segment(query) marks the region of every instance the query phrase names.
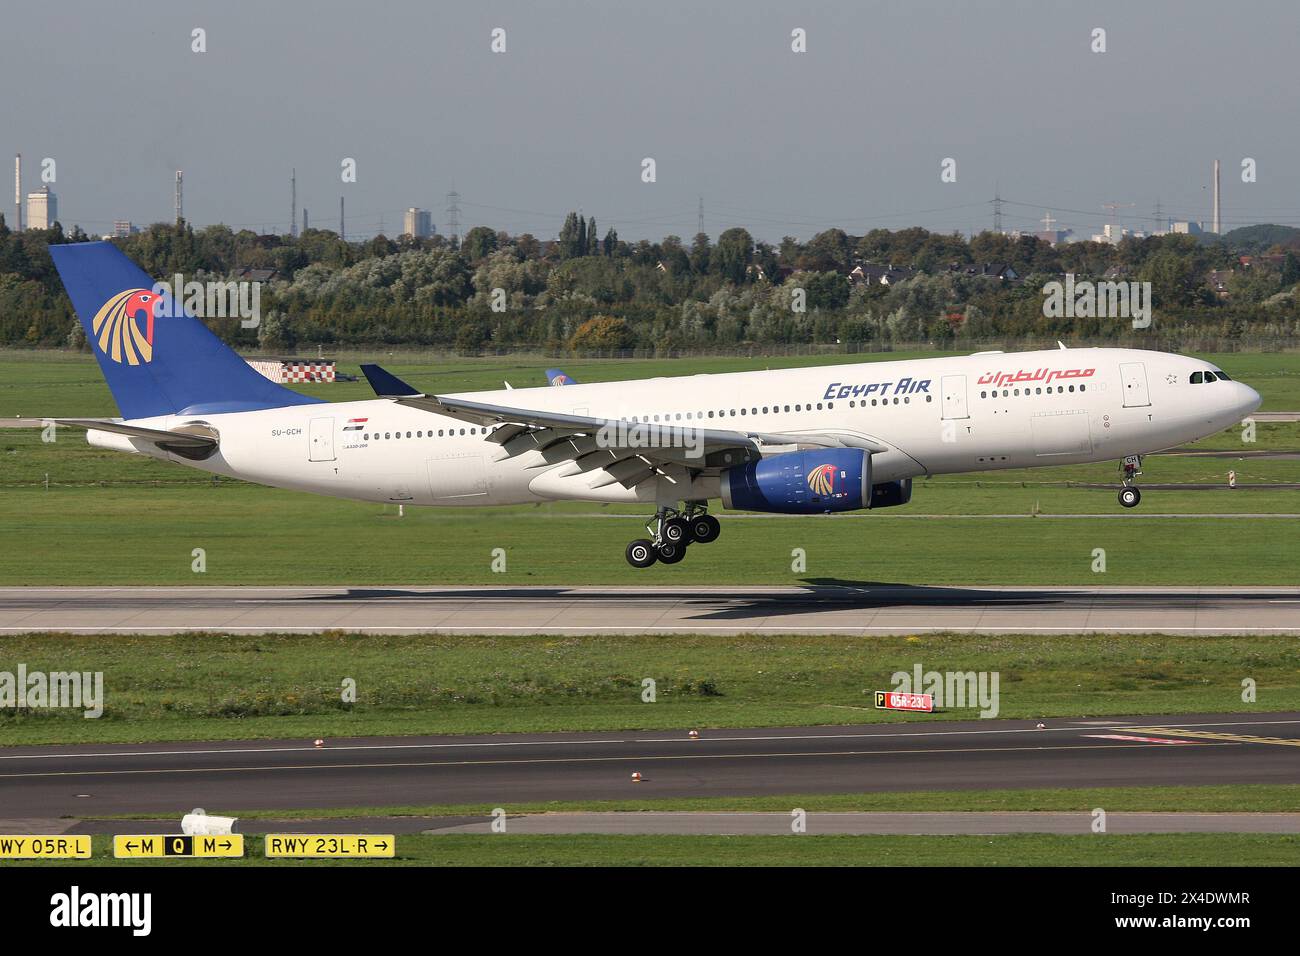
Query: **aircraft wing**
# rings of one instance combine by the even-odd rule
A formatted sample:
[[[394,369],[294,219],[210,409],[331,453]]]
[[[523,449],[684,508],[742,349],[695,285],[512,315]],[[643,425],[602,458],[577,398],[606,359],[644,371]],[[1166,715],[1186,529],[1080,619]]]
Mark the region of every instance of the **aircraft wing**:
[[[399,398],[399,402],[480,425],[515,425],[515,431],[497,428],[489,439],[500,443],[528,428],[542,428],[576,430],[584,432],[605,430],[611,441],[622,424],[624,431],[633,432],[638,426],[634,423],[547,411],[524,409],[478,402],[449,396],[423,396]],[[863,441],[848,433],[839,434],[820,431],[796,432],[776,432],[640,423],[642,430],[658,434],[665,443],[672,444],[672,440],[695,436],[710,448],[752,448],[759,451],[764,446],[811,445],[825,447],[861,447],[874,451],[885,451],[885,446],[867,440]]]
[[[487,440],[502,446],[497,460],[535,451],[535,467],[551,467],[569,462],[568,473],[596,472],[593,488],[617,481],[628,488],[654,475],[715,473],[796,446],[832,447],[859,447],[876,453],[888,447],[865,435],[818,431],[778,433],[669,424],[637,423],[544,410],[529,409],[421,393],[377,366],[361,366],[378,395],[402,404],[481,426],[494,426]]]

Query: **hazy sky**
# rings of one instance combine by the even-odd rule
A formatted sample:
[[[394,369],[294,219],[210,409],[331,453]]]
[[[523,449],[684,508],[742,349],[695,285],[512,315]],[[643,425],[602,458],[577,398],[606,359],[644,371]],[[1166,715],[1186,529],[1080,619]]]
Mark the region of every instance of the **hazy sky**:
[[[706,232],[741,224],[770,242],[838,225],[852,232],[917,225],[964,232],[991,227],[995,183],[1005,198],[1004,226],[1031,229],[1049,208],[1063,227],[1090,234],[1109,219],[1102,202],[1136,203],[1118,214],[1125,225],[1148,226],[1158,199],[1168,216],[1209,220],[1211,160],[1223,160],[1224,229],[1262,221],[1300,224],[1300,100],[1295,52],[1300,23],[1297,0],[1064,2],[678,0],[577,2],[390,0],[327,2],[6,0],[0,13],[0,155],[24,154],[24,192],[38,188],[40,159],[55,158],[61,221],[99,233],[118,217],[146,223],[171,217],[174,169],[184,169],[186,218],[272,232],[288,229],[290,168],[297,168],[299,209],[308,207],[314,225],[337,228],[339,195],[347,196],[349,236],[399,232],[406,206],[429,208],[440,231],[452,182],[462,195],[462,229],[479,223],[552,238],[568,209],[579,207],[625,239],[695,234],[698,196],[704,196]],[[358,182],[340,183],[342,158],[357,159]],[[1241,183],[1242,158],[1257,160],[1258,182]],[[207,53],[190,52],[194,27],[207,30]],[[939,181],[944,157],[957,160],[957,182]],[[489,50],[494,27],[506,29],[507,53]],[[1089,50],[1094,27],[1106,29],[1107,53]],[[644,157],[656,159],[657,183],[640,181]],[[807,53],[790,51],[794,28],[807,30]],[[11,167],[0,208],[12,220]]]

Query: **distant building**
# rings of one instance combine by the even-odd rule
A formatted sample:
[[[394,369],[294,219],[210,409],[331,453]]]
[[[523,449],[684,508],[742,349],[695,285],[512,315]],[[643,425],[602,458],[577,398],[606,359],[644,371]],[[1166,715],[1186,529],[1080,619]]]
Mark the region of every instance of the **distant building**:
[[[1103,228],[1103,233],[1091,235],[1091,241],[1099,243],[1116,245],[1124,238],[1145,238],[1145,233],[1139,232],[1133,232],[1117,225],[1107,224]]]
[[[271,268],[244,267],[233,271],[234,280],[261,283],[269,282],[282,278],[278,270]]]
[[[1009,264],[984,264],[980,274],[983,278],[994,279],[1004,282],[1013,283],[1021,281],[1021,276],[1016,269]]]
[[[433,234],[433,225],[430,211],[411,207],[406,210],[404,217],[404,234],[417,238],[427,238]]]
[[[1268,255],[1245,255],[1239,256],[1239,264],[1245,269],[1261,267],[1268,267],[1280,270],[1285,263],[1286,254],[1272,254]]]
[[[969,276],[995,280],[1006,283],[1019,283],[1022,277],[1010,264],[998,263],[985,263],[980,265],[957,263],[951,263],[948,270],[951,273],[956,273]]]
[[[911,267],[896,267],[892,264],[880,265],[869,263],[860,263],[851,270],[849,274],[850,281],[855,284],[878,284],[888,286],[912,278],[915,272]]]
[[[1199,235],[1203,233],[1202,223],[1190,221],[1174,221],[1170,223],[1169,232],[1175,234]]]
[[[49,229],[58,218],[57,198],[47,185],[37,191],[29,193],[27,197],[27,228],[36,229]]]
[[[133,234],[138,233],[139,229],[129,220],[114,220],[112,238],[126,238]]]

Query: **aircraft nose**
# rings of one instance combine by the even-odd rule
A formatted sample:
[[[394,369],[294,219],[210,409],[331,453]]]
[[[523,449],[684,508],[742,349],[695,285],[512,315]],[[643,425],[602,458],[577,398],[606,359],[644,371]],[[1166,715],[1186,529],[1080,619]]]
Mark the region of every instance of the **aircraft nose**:
[[[1248,415],[1260,407],[1262,399],[1257,391],[1244,383],[1236,382],[1237,389],[1240,394],[1238,402],[1238,415],[1243,416]]]

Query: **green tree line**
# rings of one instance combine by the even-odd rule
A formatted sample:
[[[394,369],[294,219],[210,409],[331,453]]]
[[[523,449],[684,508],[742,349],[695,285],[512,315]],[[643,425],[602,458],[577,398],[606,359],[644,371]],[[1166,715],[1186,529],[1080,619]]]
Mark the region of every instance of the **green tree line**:
[[[234,320],[208,319],[213,330],[237,347],[286,351],[311,347],[402,345],[479,350],[488,347],[533,347],[551,350],[727,348],[746,345],[923,342],[959,346],[962,340],[1120,339],[1128,328],[1114,318],[1045,318],[1043,285],[1064,275],[1152,283],[1155,326],[1170,344],[1187,335],[1299,337],[1300,229],[1251,226],[1211,243],[1183,235],[1052,245],[1031,236],[941,234],[918,228],[873,230],[859,237],[833,227],[803,241],[787,236],[777,245],[760,242],[739,226],[710,236],[626,242],[610,227],[601,235],[595,218],[572,211],[551,240],[475,226],[457,243],[442,236],[345,242],[330,230],[310,229],[295,237],[257,234],[220,225],[158,224],[113,242],[153,277],[228,280],[250,269],[274,272],[262,288],[260,328],[246,331]],[[0,346],[85,347],[47,250],[50,244],[87,241],[85,233],[54,228],[13,233],[0,216]],[[854,279],[852,269],[864,263],[892,270],[888,284]],[[990,266],[1011,267],[1018,279],[993,278]],[[1257,257],[1247,269],[1240,256]]]

